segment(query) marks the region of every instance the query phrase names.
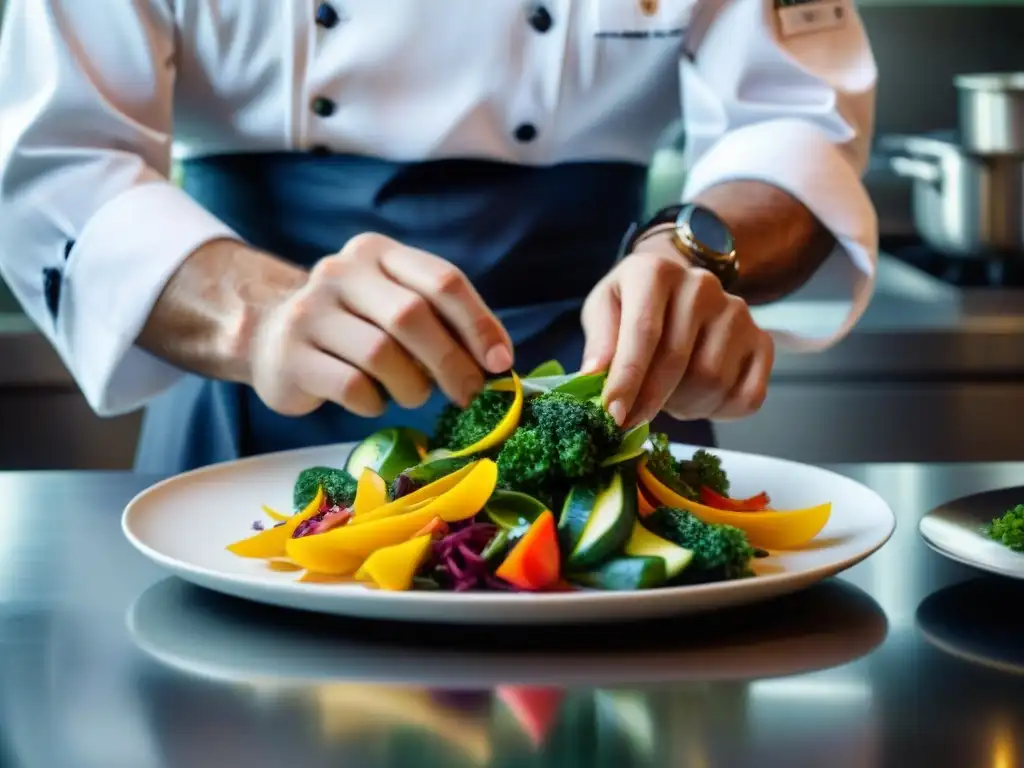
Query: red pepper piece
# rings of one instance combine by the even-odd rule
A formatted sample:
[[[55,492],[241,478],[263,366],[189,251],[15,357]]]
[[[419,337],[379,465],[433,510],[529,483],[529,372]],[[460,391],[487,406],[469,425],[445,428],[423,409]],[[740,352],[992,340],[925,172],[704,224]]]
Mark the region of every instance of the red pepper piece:
[[[744,499],[729,498],[718,493],[706,486],[702,486],[700,490],[700,501],[707,506],[722,510],[740,512],[756,512],[767,511],[770,501],[767,493],[763,491],[751,497]]]

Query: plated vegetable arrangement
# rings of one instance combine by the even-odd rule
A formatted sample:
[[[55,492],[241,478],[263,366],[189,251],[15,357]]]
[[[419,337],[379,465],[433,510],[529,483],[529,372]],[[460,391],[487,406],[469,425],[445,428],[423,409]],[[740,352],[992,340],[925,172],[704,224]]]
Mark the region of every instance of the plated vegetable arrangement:
[[[301,572],[301,582],[360,582],[385,590],[493,590],[537,592],[580,589],[634,590],[751,577],[751,561],[771,549],[797,549],[818,535],[830,517],[831,503],[786,512],[772,509],[765,491],[745,500],[729,497],[730,482],[717,455],[699,449],[689,460],[675,460],[665,436],[651,433],[646,423],[623,432],[600,405],[605,374],[568,374],[552,361],[521,379],[515,375],[494,381],[464,409],[450,407],[441,415],[433,439],[405,428],[387,428],[368,437],[352,451],[344,468],[309,467],[295,479],[291,515],[264,508],[272,527],[256,521],[256,533],[227,547],[236,556],[265,560],[271,569]]]

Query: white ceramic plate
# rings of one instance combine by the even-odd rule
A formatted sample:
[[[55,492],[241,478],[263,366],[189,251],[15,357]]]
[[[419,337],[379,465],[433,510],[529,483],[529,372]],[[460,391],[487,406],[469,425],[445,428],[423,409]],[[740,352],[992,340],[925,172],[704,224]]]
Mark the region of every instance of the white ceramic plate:
[[[1013,578],[1024,579],[1024,554],[1015,552],[984,535],[984,526],[1010,509],[1024,502],[1024,486],[990,491],[971,495],[944,504],[927,513],[919,522],[919,531],[923,539],[933,550],[951,559],[978,569]]]
[[[767,489],[776,509],[800,508],[831,500],[834,509],[826,528],[802,551],[778,552],[756,562],[758,577],[730,582],[632,592],[593,591],[549,594],[413,592],[381,592],[358,585],[297,583],[295,573],[270,572],[262,561],[239,558],[226,551],[226,545],[251,533],[251,522],[261,517],[261,503],[284,511],[290,508],[292,484],[300,469],[314,465],[342,466],[351,446],[337,445],[272,454],[207,467],[164,480],[131,500],[121,523],[128,540],[146,556],[189,582],[234,596],[285,607],[367,618],[455,623],[564,623],[632,620],[700,612],[763,600],[797,591],[848,568],[869,556],[886,542],[896,526],[893,512],[875,492],[848,478],[820,468],[774,458],[717,450],[732,481],[734,495],[745,496]],[[690,446],[675,446],[680,456],[693,454]]]

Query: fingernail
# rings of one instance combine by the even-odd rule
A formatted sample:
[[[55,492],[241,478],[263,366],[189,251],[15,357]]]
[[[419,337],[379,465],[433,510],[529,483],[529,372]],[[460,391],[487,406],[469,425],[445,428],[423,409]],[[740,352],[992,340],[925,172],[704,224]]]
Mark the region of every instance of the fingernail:
[[[618,400],[614,400],[608,406],[608,412],[619,427],[623,426],[627,413],[624,404]]]
[[[503,343],[490,347],[485,356],[485,363],[488,369],[494,373],[501,373],[511,369],[513,359],[510,351]]]
[[[595,357],[585,358],[581,366],[581,372],[585,374],[595,373],[599,365],[599,360]]]

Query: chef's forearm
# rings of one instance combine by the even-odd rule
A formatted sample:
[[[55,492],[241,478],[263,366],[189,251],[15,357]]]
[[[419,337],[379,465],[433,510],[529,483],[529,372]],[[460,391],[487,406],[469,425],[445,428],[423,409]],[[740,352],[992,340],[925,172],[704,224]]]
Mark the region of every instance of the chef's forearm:
[[[250,381],[249,356],[255,327],[268,309],[282,301],[305,283],[308,275],[303,270],[232,240],[218,240],[204,245],[183,262],[161,293],[138,339],[138,344],[154,354],[184,369],[212,378],[241,382]]]
[[[699,195],[694,201],[716,212],[733,233],[740,262],[739,278],[731,290],[752,304],[763,304],[780,299],[803,286],[828,257],[835,245],[834,237],[803,204],[781,189],[760,181],[730,181],[711,187]]]

